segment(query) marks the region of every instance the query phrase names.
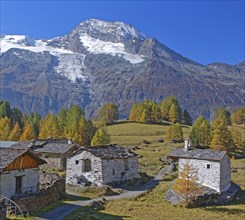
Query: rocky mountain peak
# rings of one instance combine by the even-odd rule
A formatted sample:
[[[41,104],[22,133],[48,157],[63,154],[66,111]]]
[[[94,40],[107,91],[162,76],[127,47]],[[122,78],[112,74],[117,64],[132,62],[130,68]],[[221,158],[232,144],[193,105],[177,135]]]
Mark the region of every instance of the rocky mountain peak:
[[[67,35],[47,40],[37,40],[31,39],[24,35],[0,35],[1,49],[0,60],[1,64],[0,81],[1,99],[10,101],[11,105],[19,108],[28,115],[32,111],[44,114],[51,112],[57,112],[60,108],[69,106],[73,104],[78,104],[86,111],[87,115],[92,117],[94,112],[102,105],[107,102],[117,103],[122,117],[128,117],[132,103],[141,101],[145,99],[153,100],[159,103],[163,101],[166,96],[173,95],[177,97],[182,108],[186,108],[194,118],[202,115],[208,118],[212,118],[216,108],[220,106],[225,106],[230,109],[244,105],[245,101],[244,92],[245,61],[235,65],[216,63],[204,66],[177,53],[161,43],[156,39],[146,37],[130,25],[120,22],[107,22],[94,19],[90,19],[81,23]]]
[[[147,36],[143,34],[138,31],[131,25],[127,24],[123,22],[111,22],[103,21],[96,19],[90,19],[80,23],[74,30],[72,33],[78,34],[80,35],[87,34],[91,36],[92,37],[96,37],[102,40],[105,40],[115,42],[123,41],[128,40],[139,39],[143,40]]]

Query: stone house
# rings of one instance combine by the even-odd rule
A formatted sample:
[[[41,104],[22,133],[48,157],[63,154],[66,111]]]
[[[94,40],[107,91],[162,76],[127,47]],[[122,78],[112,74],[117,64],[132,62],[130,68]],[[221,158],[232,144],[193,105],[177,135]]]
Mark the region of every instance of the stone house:
[[[26,149],[0,148],[0,194],[8,198],[15,196],[19,196],[33,194],[39,192],[39,166],[46,163],[45,161],[34,154],[30,151]]]
[[[177,148],[167,155],[173,161],[178,161],[179,167],[179,173],[183,170],[184,165],[187,163],[197,170],[199,181],[200,184],[206,187],[213,189],[215,192],[220,193],[226,191],[231,185],[231,174],[230,161],[225,151],[218,151],[206,149],[205,150],[201,149],[191,149],[190,139],[185,139],[185,148]]]
[[[80,149],[68,158],[67,162],[66,183],[73,185],[80,185],[84,186],[88,183],[92,183],[100,186],[104,184],[119,182],[129,180],[135,178],[140,178],[138,170],[138,164],[137,155],[127,149],[120,146],[111,144],[111,145],[100,146],[92,147],[85,147]]]
[[[37,155],[42,158],[47,162],[46,164],[41,167],[45,169],[56,170],[60,170],[65,171],[66,169],[66,161],[69,156],[81,147],[81,146],[76,143],[72,142],[71,140],[63,139],[54,139],[50,138],[46,140],[37,140],[26,142],[18,142],[18,143],[11,146],[11,148],[21,149],[23,148],[27,148],[31,150]]]

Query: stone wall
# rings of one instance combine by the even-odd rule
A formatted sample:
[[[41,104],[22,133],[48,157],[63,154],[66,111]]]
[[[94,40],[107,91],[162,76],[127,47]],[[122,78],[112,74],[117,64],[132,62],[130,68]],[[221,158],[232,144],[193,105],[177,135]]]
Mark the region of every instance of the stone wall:
[[[216,161],[202,160],[190,159],[180,158],[179,161],[179,172],[181,172],[183,170],[184,164],[189,163],[193,168],[197,169],[198,173],[199,183],[203,185],[211,188],[218,192],[220,192],[220,162]],[[207,164],[210,164],[210,168],[208,170],[207,168]]]
[[[79,146],[75,145],[74,146],[70,148],[67,152],[63,153],[54,153],[56,152],[48,153],[42,153],[35,151],[36,154],[47,162],[48,163],[43,165],[42,164],[41,169],[48,170],[46,169],[53,170],[59,170],[66,171],[67,165],[67,158],[79,148],[77,147]]]
[[[99,185],[103,182],[102,171],[101,159],[100,158],[95,156],[89,152],[85,151],[84,151],[79,154],[75,155],[67,160],[66,182],[67,184],[76,185],[83,185],[89,182]],[[91,171],[89,172],[84,172],[84,160],[88,158],[91,162]]]
[[[0,197],[0,220],[5,220],[6,218],[6,209],[4,199]]]
[[[55,180],[54,183],[53,183],[40,191],[40,194],[32,197],[25,198],[15,199],[15,201],[20,207],[24,205],[25,205],[28,211],[32,211],[33,210],[42,208],[61,199],[65,194],[65,179],[62,178]]]
[[[102,159],[93,155],[90,152],[84,151],[79,154],[75,155],[67,160],[67,164],[66,181],[67,184],[84,186],[89,182],[100,186],[104,184],[123,181],[128,180],[135,178],[140,178],[138,171],[138,164],[137,157],[135,156],[124,159]],[[84,160],[88,158],[91,162],[91,171],[87,172],[84,171]]]
[[[220,181],[220,188],[221,192],[225,191],[226,189],[230,187],[231,183],[231,175],[230,160],[226,154],[222,159],[220,164],[221,168],[220,166],[221,171],[219,172],[221,172]]]
[[[10,198],[15,195],[16,185],[16,177],[21,176],[22,178],[22,183],[23,193],[31,191],[34,193],[38,191],[39,179],[39,169],[35,168],[31,168],[33,169],[16,170],[3,172],[0,175],[0,195],[2,195],[8,198]]]
[[[46,154],[38,154],[38,156],[39,156],[47,162],[46,164],[40,166],[40,168],[45,170],[49,169],[50,170],[64,170],[63,164],[65,163],[63,161],[67,159],[63,157],[65,156],[63,156],[59,154],[48,154],[44,153]]]
[[[103,182],[104,183],[108,183],[119,182],[132,179],[135,178],[140,178],[138,171],[138,166],[137,157],[133,156],[125,159],[103,159],[102,162]]]

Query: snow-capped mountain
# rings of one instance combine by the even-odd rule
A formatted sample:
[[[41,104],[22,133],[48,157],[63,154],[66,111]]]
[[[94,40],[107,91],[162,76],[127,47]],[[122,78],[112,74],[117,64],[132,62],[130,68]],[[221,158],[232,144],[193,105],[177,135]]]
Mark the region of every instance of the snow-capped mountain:
[[[232,108],[244,105],[245,100],[243,87],[244,67],[243,63],[234,66],[219,63],[203,66],[173,51],[153,38],[149,38],[136,30],[133,26],[120,22],[107,22],[94,19],[90,19],[81,23],[67,35],[47,40],[35,40],[23,35],[1,35],[1,98],[8,100],[14,106],[18,106],[23,112],[37,111],[43,115],[48,112],[57,112],[61,107],[65,107],[71,104],[80,104],[90,116],[103,104],[110,101],[117,103],[123,115],[127,115],[133,103],[147,98],[159,102],[169,95],[177,96],[181,105],[189,110],[195,117],[201,114],[208,117],[212,115],[215,108],[220,105]]]

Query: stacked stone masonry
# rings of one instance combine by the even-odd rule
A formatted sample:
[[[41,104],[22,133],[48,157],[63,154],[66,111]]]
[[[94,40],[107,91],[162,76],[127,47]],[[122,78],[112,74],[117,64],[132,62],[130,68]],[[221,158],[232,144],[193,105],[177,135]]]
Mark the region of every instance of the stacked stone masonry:
[[[138,171],[138,165],[137,156],[130,156],[126,158],[101,158],[87,151],[83,151],[74,155],[67,160],[67,164],[66,181],[67,184],[76,185],[83,185],[90,182],[99,186],[110,183],[126,181],[135,178],[140,178]],[[89,160],[91,164],[91,170],[85,170],[85,160]]]
[[[15,198],[15,202],[20,206],[22,206],[23,203],[25,205],[28,211],[30,211],[42,208],[59,200],[65,195],[65,181],[63,178],[59,178],[61,179],[56,180],[53,184],[40,191],[40,194],[37,195],[32,197],[16,199]]]

